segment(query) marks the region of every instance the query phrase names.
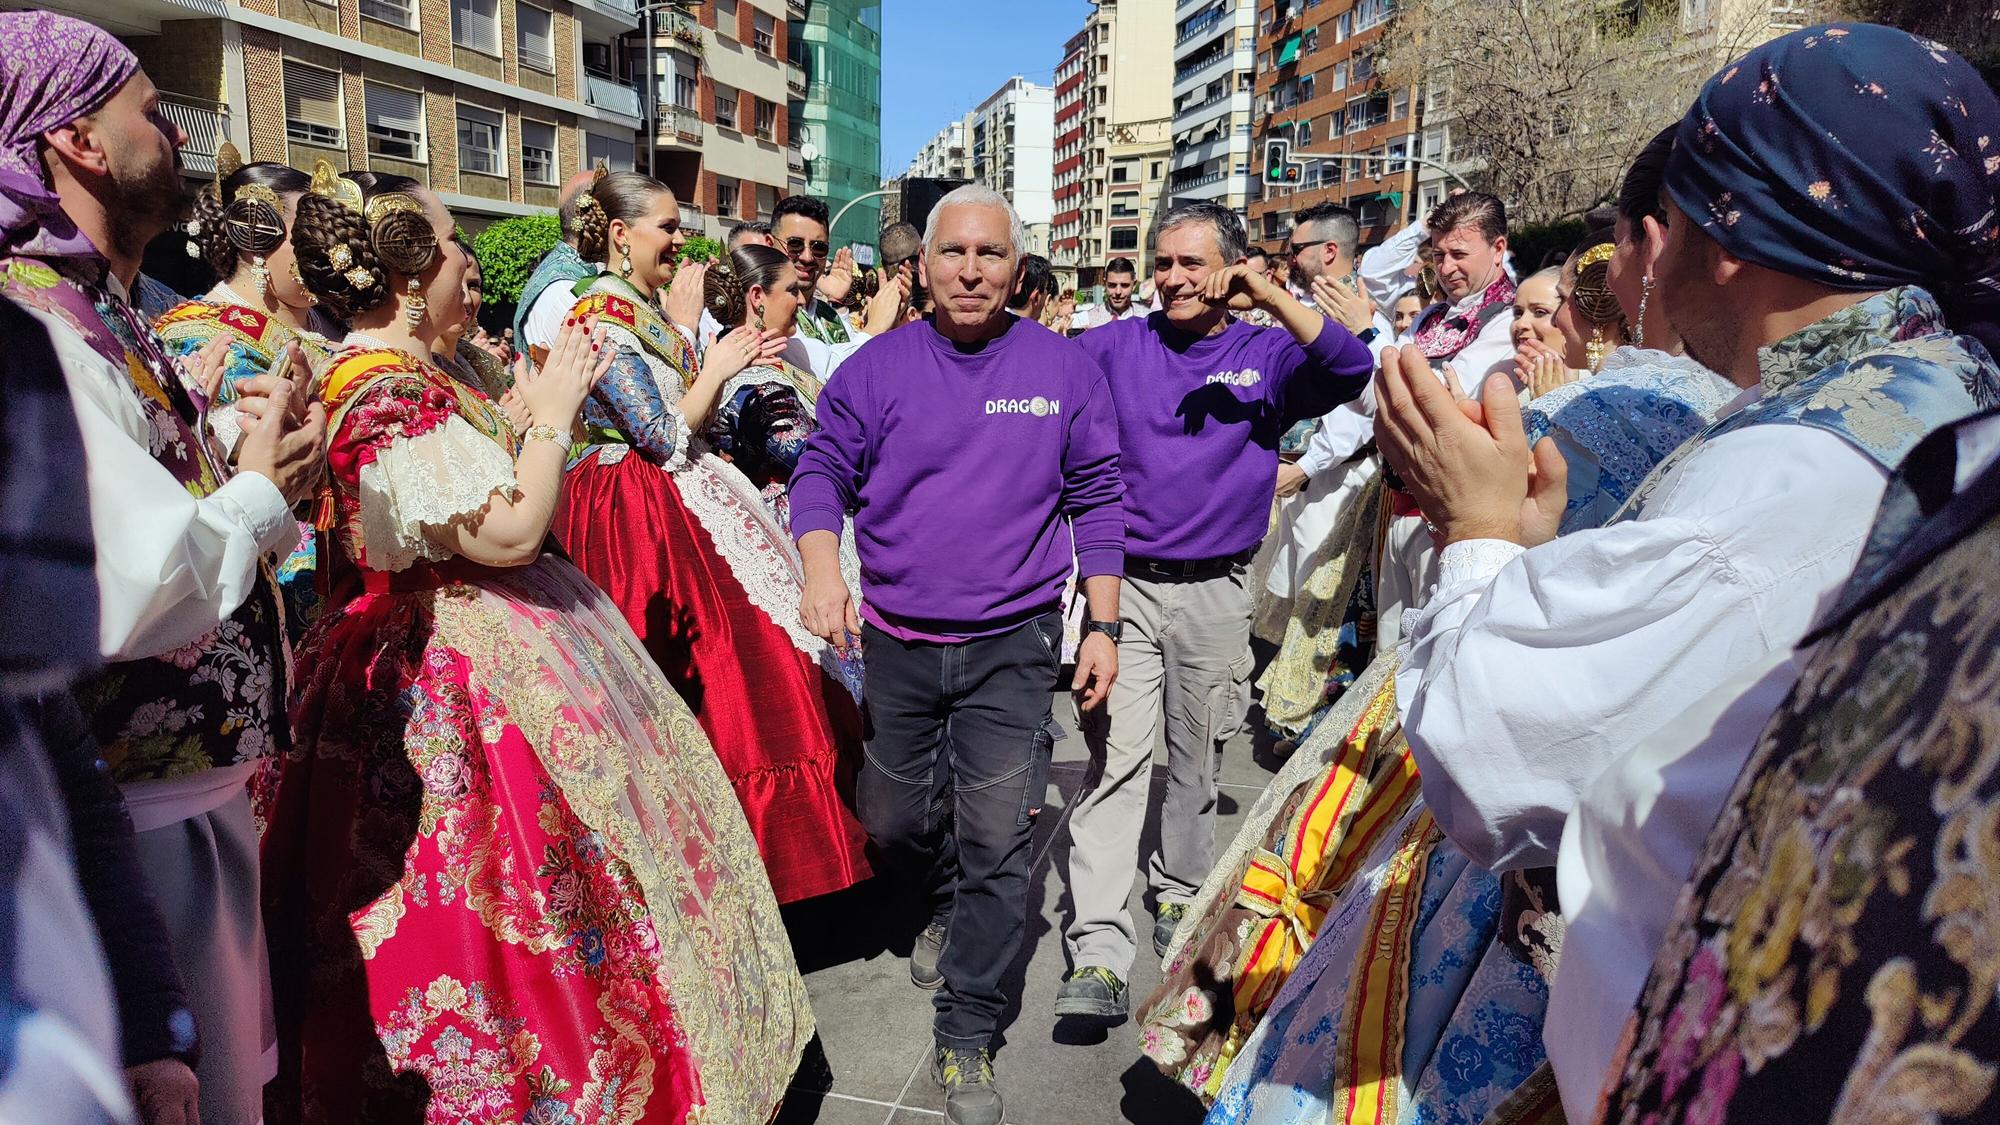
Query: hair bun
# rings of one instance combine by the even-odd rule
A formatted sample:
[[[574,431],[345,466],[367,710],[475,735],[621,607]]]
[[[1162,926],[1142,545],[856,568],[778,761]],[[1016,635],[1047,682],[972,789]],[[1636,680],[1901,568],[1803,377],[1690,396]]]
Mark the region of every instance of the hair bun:
[[[582,192],[576,200],[576,227],[579,254],[587,261],[604,262],[608,255],[608,231],[609,219],[602,203],[596,196],[596,187],[604,181],[604,173],[600,170],[593,179],[592,187]]]
[[[384,214],[368,225],[370,246],[382,265],[395,272],[407,275],[420,274],[435,261],[439,249],[437,237],[429,218],[420,211],[398,210]]]
[[[704,275],[704,305],[721,325],[733,327],[741,323],[745,314],[745,293],[741,280],[726,257],[708,265]]]

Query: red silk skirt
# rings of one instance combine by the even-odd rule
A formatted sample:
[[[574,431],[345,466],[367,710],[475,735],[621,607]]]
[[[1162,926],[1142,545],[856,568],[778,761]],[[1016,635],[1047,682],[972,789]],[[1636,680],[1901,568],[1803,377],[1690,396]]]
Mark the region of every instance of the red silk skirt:
[[[577,566],[609,595],[707,732],[746,814],[780,904],[842,890],[870,876],[865,834],[854,814],[854,782],[862,758],[862,722],[854,699],[749,598],[707,530],[687,507],[675,478],[634,451],[609,465],[591,454],[568,472],[552,531]]]

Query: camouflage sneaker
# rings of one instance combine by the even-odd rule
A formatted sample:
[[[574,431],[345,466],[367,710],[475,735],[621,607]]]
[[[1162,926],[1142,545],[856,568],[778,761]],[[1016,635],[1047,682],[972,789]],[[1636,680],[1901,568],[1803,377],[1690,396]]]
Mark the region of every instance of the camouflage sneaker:
[[[1188,903],[1161,903],[1157,910],[1153,941],[1157,956],[1164,958],[1181,923],[1188,911]]]
[[[996,1086],[989,1049],[940,1046],[934,1052],[932,1078],[945,1092],[945,1119],[948,1125],[1001,1125],[1003,1114],[1002,1100]]]
[[[1120,1021],[1128,1015],[1127,984],[1109,969],[1099,966],[1091,966],[1076,970],[1068,975],[1060,987],[1054,1005],[1054,1012],[1059,1017],[1086,1017],[1103,1020]]]

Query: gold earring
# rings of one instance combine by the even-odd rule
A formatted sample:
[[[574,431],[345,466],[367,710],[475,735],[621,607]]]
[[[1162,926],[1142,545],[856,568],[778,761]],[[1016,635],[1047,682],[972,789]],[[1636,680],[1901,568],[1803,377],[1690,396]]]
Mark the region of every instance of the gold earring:
[[[260,254],[253,257],[252,270],[252,283],[260,301],[267,300],[270,278],[264,256]]]
[[[419,279],[415,276],[410,276],[406,283],[406,309],[405,314],[408,327],[414,331],[421,323],[427,311],[427,298],[420,292]]]
[[[1593,373],[1598,371],[1602,366],[1607,349],[1603,336],[1602,326],[1593,326],[1592,336],[1586,347],[1586,354],[1588,367]]]
[[[767,306],[760,305],[756,310],[756,326],[761,331],[766,329],[766,310]]]
[[[621,277],[629,279],[634,269],[633,263],[629,255],[629,247],[621,246],[619,250],[622,260],[619,272]]]
[[[318,297],[307,286],[298,268],[296,257],[288,265],[288,272],[292,282],[305,295],[308,306],[316,306],[319,302]]]

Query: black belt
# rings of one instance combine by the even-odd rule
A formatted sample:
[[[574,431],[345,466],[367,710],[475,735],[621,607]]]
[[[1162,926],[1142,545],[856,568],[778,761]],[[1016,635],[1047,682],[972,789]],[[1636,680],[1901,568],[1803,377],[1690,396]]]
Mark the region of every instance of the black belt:
[[[1203,580],[1227,575],[1236,567],[1248,565],[1254,557],[1256,549],[1250,549],[1231,556],[1196,560],[1153,560],[1128,556],[1124,563],[1127,575],[1156,580],[1179,581]]]

